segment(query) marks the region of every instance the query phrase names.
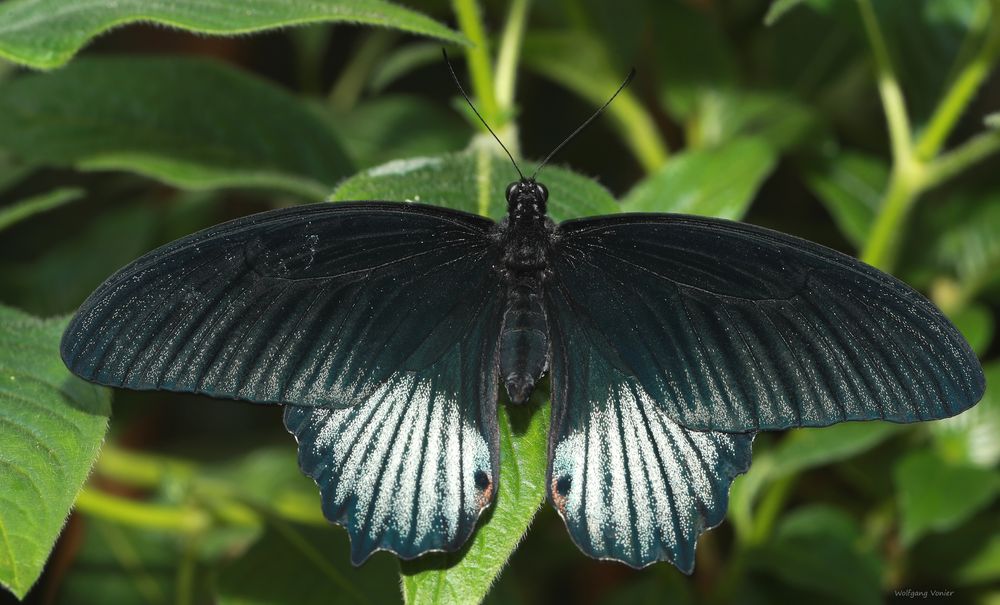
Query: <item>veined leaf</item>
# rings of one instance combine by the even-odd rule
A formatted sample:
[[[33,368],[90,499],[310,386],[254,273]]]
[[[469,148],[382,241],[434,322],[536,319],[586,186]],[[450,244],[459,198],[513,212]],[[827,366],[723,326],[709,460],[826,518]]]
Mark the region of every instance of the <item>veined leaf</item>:
[[[396,160],[368,170],[346,180],[331,195],[331,201],[366,200],[403,201],[427,203],[484,215],[498,220],[506,214],[505,188],[518,177],[508,159],[483,148],[457,154]],[[618,205],[610,194],[593,180],[565,169],[552,166],[546,168],[540,178],[549,189],[548,211],[551,217],[557,221],[578,217],[618,212]]]
[[[114,27],[136,22],[150,22],[203,34],[233,35],[310,23],[345,22],[390,27],[461,44],[467,44],[465,37],[418,12],[381,0],[313,0],[309,2],[289,2],[285,0],[242,0],[238,2],[175,2],[167,0],[136,0],[68,2],[64,0],[9,0],[0,4],[0,57],[35,68],[46,69],[61,66],[93,38]]]
[[[59,341],[66,322],[62,320],[40,320],[8,307],[0,307],[0,453],[0,583],[21,599],[38,578],[76,497],[97,455],[106,430],[110,411],[110,391],[89,384],[73,376],[64,366],[59,355]]]
[[[985,468],[994,468],[1000,461],[1000,442],[997,438],[1000,433],[1000,363],[994,362],[984,367],[987,383],[987,389],[983,399],[974,407],[959,415],[930,424],[935,440],[935,444],[942,457],[948,460]]]
[[[695,214],[737,220],[745,214],[760,186],[776,164],[777,159],[770,145],[755,137],[736,140],[718,147],[687,151],[676,156],[658,171],[639,183],[623,198],[622,209],[629,212],[665,212]]]
[[[0,231],[22,220],[29,218],[34,215],[49,210],[78,199],[83,196],[83,191],[79,189],[66,188],[55,190],[13,203],[0,209]]]
[[[322,200],[336,182],[350,172],[350,164],[330,128],[302,102],[277,87],[221,64],[203,60],[174,58],[98,58],[82,60],[54,73],[25,76],[0,89],[0,145],[18,156],[41,163],[74,165],[83,169],[116,169],[134,171],[183,188],[200,189],[241,186],[275,188]]]

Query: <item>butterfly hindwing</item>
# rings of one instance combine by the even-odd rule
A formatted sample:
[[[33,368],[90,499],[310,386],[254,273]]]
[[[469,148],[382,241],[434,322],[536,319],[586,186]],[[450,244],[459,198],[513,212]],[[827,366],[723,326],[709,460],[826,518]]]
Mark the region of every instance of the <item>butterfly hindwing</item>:
[[[108,385],[139,389],[165,389],[269,403],[293,402],[303,406],[348,406],[366,399],[400,370],[422,370],[436,361],[475,320],[478,291],[497,288],[499,277],[489,269],[497,252],[486,236],[495,223],[481,217],[434,207],[396,203],[312,204],[257,214],[223,224],[176,241],[147,254],[112,276],[83,303],[64,335],[61,351],[69,369],[86,379]]]
[[[904,283],[851,258],[811,242],[745,224],[705,218],[665,215],[621,215],[570,221],[560,224],[553,251],[551,288],[567,292],[566,313],[573,314],[602,368],[606,366],[633,380],[673,420],[690,429],[737,432],[832,424],[839,421],[877,419],[905,422],[949,417],[978,402],[986,386],[980,364],[960,333],[929,301]]]
[[[699,432],[683,428],[664,413],[636,381],[605,362],[588,340],[591,336],[576,321],[568,292],[554,288],[547,294],[547,309],[552,340],[552,425],[550,429],[548,483],[548,497],[563,518],[576,544],[591,557],[620,561],[637,568],[666,559],[688,574],[694,567],[695,543],[700,534],[724,520],[731,481],[749,468],[753,433]]]
[[[484,289],[476,302],[478,320],[430,366],[422,370],[396,372],[369,397],[354,407],[342,409],[286,406],[285,425],[298,441],[300,466],[320,487],[325,517],[346,527],[351,537],[353,563],[359,564],[376,550],[388,550],[407,560],[431,550],[455,551],[468,539],[482,510],[492,501],[498,481],[497,366],[500,299],[498,289]]]

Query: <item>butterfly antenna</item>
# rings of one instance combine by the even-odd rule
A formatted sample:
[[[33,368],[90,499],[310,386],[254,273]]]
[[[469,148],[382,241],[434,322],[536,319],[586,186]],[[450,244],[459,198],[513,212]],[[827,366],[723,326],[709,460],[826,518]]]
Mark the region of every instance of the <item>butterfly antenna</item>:
[[[560,151],[566,144],[582,131],[605,110],[624,88],[626,88],[635,76],[636,71],[633,67],[623,82],[609,99],[592,115],[567,137],[542,160],[531,176],[529,180],[534,180],[538,173],[556,153]]]
[[[521,180],[525,180],[523,174],[519,168],[511,153],[477,110],[462,86],[458,77],[450,61],[446,50],[442,47],[442,53],[455,84],[470,107],[475,114],[503,149],[511,160]]]

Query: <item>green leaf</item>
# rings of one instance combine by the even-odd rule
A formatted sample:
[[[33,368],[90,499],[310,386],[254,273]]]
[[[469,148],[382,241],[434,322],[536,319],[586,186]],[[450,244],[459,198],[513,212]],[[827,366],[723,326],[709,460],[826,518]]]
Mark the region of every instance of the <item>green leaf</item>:
[[[828,155],[826,159],[805,169],[804,174],[806,183],[825,206],[841,230],[854,245],[862,246],[866,240],[888,182],[889,170],[882,158],[853,151],[844,151]]]
[[[994,129],[1000,129],[1000,112],[995,112],[988,115],[984,118],[984,125],[989,128]]]
[[[220,605],[281,605],[291,602],[304,605],[330,603],[335,594],[336,603],[388,603],[400,601],[396,573],[397,567],[391,554],[378,553],[359,569],[351,565],[348,557],[349,547],[346,532],[338,528],[300,527],[275,519],[250,550],[222,570],[218,579],[216,592]]]
[[[110,412],[110,392],[74,377],[64,366],[59,355],[59,343],[66,320],[39,320],[12,308],[0,306],[0,451],[0,568],[0,583],[22,599],[38,578],[61,530],[76,496],[87,477],[104,438]]]
[[[676,156],[658,171],[635,186],[624,198],[621,209],[630,212],[667,212],[693,214],[738,220],[745,214],[760,186],[776,165],[777,158],[769,145],[757,138],[744,138],[713,148],[690,150]]]
[[[403,588],[406,603],[413,605],[428,603],[438,604],[473,603],[481,601],[526,532],[535,514],[545,499],[545,481],[550,405],[535,396],[529,406],[500,405],[500,482],[495,503],[468,544],[459,552],[428,555],[414,561],[402,562]]]
[[[993,469],[986,469],[965,464],[948,462],[934,452],[922,451],[910,454],[900,461],[895,468],[894,476],[899,498],[901,525],[901,536],[904,544],[911,545],[928,531],[947,531],[959,525],[994,500],[1000,492],[1000,473]]]
[[[36,214],[47,211],[83,197],[84,193],[81,189],[63,188],[65,189],[56,189],[49,192],[28,198],[0,208],[0,231],[16,223],[31,217]]]
[[[955,199],[950,204],[959,215],[954,223],[949,223],[935,246],[936,261],[944,268],[955,274],[968,299],[992,283],[1000,281],[1000,194],[986,194],[968,199]],[[933,215],[927,218],[941,234],[943,221],[936,220]]]
[[[882,564],[874,554],[859,547],[861,533],[855,521],[844,512],[829,507],[815,506],[794,511],[785,517],[772,540],[764,546],[754,550],[748,559],[752,568],[768,573],[790,585],[810,590],[841,603],[875,605],[882,602],[880,575]]]
[[[986,468],[994,468],[1000,461],[1000,441],[997,437],[1000,433],[1000,362],[995,362],[984,366],[987,388],[983,398],[976,406],[956,416],[935,422],[930,425],[935,439],[935,446],[943,458],[950,461]]]
[[[348,111],[330,110],[330,125],[338,133],[356,166],[365,167],[381,164],[396,159],[432,155],[461,150],[467,144],[470,131],[466,125],[444,106],[416,96],[380,96],[361,104]],[[440,61],[440,47],[437,56]]]
[[[774,93],[731,90],[705,96],[700,103],[700,113],[690,123],[687,130],[689,147],[709,147],[724,144],[739,137],[756,137],[767,143],[776,151],[783,151],[797,146],[808,140],[818,124],[817,117],[812,109],[790,96]]]
[[[427,203],[483,215],[496,219],[502,218],[506,212],[505,190],[507,185],[518,178],[508,159],[481,148],[470,152],[393,161],[368,170],[346,180],[331,195],[331,201],[365,200],[403,201]],[[593,180],[565,169],[547,166],[540,177],[549,189],[549,216],[558,221],[584,216],[614,213],[618,211],[618,205],[610,194]]]
[[[902,425],[885,422],[850,422],[822,428],[798,429],[792,432],[774,448],[773,453],[776,460],[771,472],[774,477],[785,476],[798,473],[804,470],[845,460],[870,450],[902,430]]]
[[[389,27],[461,44],[468,44],[464,36],[417,12],[382,0],[315,0],[308,2],[290,2],[286,0],[244,0],[240,2],[181,3],[164,0],[121,0],[114,2],[67,2],[63,0],[8,0],[0,5],[0,56],[33,68],[48,69],[63,65],[90,40],[114,27],[137,22],[149,22],[203,34],[233,35],[311,23],[347,22]]]
[[[993,339],[995,323],[992,311],[988,306],[981,304],[969,304],[956,311],[949,314],[949,318],[959,329],[974,351],[980,356],[985,355]]]
[[[775,23],[788,12],[804,2],[806,0],[773,0],[764,18],[764,23],[769,26]]]
[[[391,52],[373,68],[368,87],[374,92],[380,92],[404,76],[422,67],[440,63],[441,59],[441,49],[439,44],[426,42],[418,42],[399,47]]]
[[[131,170],[183,188],[206,189],[221,187],[266,187],[284,190],[314,199],[322,199],[342,177],[350,172],[350,164],[328,125],[299,99],[268,83],[216,62],[182,58],[97,58],[81,60],[57,72],[25,76],[0,89],[0,145],[22,158],[50,164],[66,164],[89,170]]]

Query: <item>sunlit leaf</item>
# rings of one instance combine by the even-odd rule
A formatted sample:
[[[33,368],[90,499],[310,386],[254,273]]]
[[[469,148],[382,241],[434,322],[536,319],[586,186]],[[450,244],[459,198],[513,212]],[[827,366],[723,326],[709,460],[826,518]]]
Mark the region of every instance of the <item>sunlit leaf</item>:
[[[935,438],[935,445],[945,459],[989,469],[1000,463],[1000,441],[997,437],[1000,433],[1000,363],[995,362],[985,366],[987,389],[983,398],[976,406],[957,416],[932,423],[931,427]]]
[[[0,89],[0,146],[22,158],[48,164],[71,165],[90,170],[129,170],[181,187],[199,189],[222,187],[264,187],[284,190],[315,199],[322,199],[352,168],[330,127],[298,99],[271,84],[216,62],[183,58],[96,58],[78,61],[59,71],[22,77]]]
[[[0,208],[0,231],[18,222],[81,198],[84,192],[79,189],[68,189],[58,189],[22,200]]]
[[[764,141],[776,151],[783,151],[797,146],[809,140],[809,136],[817,127],[817,117],[811,109],[791,96],[771,93],[728,90],[705,95],[700,99],[698,118],[690,123],[687,130],[689,147],[698,147],[722,145],[739,137],[753,137]]]
[[[289,2],[285,0],[243,0],[239,2],[181,3],[164,0],[121,0],[114,2],[66,2],[62,0],[8,0],[0,5],[0,57],[32,67],[46,69],[61,66],[92,39],[114,27],[136,22],[149,22],[203,34],[234,35],[317,22],[343,22],[390,27],[458,43],[466,43],[464,36],[417,12],[382,0],[315,0],[308,2]]]
[[[776,157],[771,147],[759,139],[749,138],[736,140],[718,147],[688,151],[676,156],[661,169],[635,186],[623,199],[622,209],[629,212],[665,212],[695,214],[737,220],[745,214],[759,188],[776,164]]]
[[[1000,473],[994,469],[987,469],[966,464],[947,462],[934,452],[918,451],[908,455],[899,462],[895,469],[895,482],[899,497],[902,541],[909,546],[926,533],[932,531],[946,531],[957,526],[993,501],[1000,492]]]
[[[782,476],[797,473],[807,469],[849,459],[873,448],[901,430],[901,425],[885,422],[850,422],[823,428],[799,429],[791,432],[773,451],[776,460],[772,472],[774,476]]]
[[[0,305],[0,465],[0,584],[22,598],[39,577],[75,499],[92,466],[104,437],[110,412],[110,392],[74,377],[64,366],[59,355],[59,344],[65,320],[39,320],[12,308]]]

